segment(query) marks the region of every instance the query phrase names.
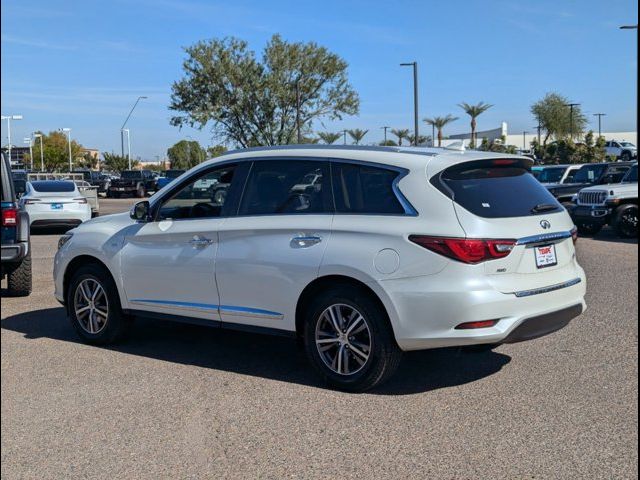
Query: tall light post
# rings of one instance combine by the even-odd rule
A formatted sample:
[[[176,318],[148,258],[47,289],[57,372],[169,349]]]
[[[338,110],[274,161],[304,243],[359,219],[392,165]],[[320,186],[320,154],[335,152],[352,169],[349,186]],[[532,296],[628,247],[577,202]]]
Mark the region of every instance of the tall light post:
[[[526,150],[526,134],[528,133],[527,131],[523,131],[523,149],[522,149],[523,151]]]
[[[71,128],[63,128],[59,130],[67,134],[68,139],[68,143],[69,163],[69,171],[70,173],[73,169],[72,155],[71,142]]]
[[[128,169],[131,170],[132,168],[131,154],[130,135],[130,130],[128,129],[122,129],[122,132],[127,134],[127,149],[128,165]]]
[[[35,138],[40,138],[40,142],[41,164],[40,171],[44,173],[44,162],[43,143],[43,135],[39,133],[34,133],[33,136]]]
[[[414,145],[417,146],[419,137],[419,132],[418,109],[418,84],[417,61],[407,63],[401,63],[400,66],[413,66],[413,76],[414,98]]]
[[[29,145],[30,159],[30,170],[33,171],[33,157],[32,142],[32,138],[30,137],[24,137],[23,141],[24,143]]]
[[[601,118],[604,116],[606,116],[606,113],[596,113],[592,115],[599,117],[598,118],[598,136],[600,137],[602,136],[601,131]]]
[[[121,136],[121,154],[124,158],[124,131],[125,127],[133,112],[140,100],[149,98],[146,96],[139,96],[135,102],[124,122],[120,130]],[[131,168],[129,164],[129,169]],[[130,164],[130,159],[129,162]]]
[[[635,30],[637,34],[638,27],[637,23],[636,25],[625,25],[618,27],[622,30]],[[636,84],[634,90],[636,97],[635,101],[636,109],[637,110],[638,98],[637,95],[637,65],[635,69],[634,69],[636,74],[635,83]],[[636,112],[636,116],[635,114],[636,122],[636,139],[637,137],[637,111]],[[636,46],[637,44],[637,36],[636,38]],[[637,56],[636,54],[636,58],[637,60]]]
[[[574,107],[581,105],[578,103],[569,103],[563,105],[566,106],[570,108],[570,137],[572,141],[574,139],[573,122],[573,113]]]
[[[384,130],[384,144],[386,147],[387,141],[387,130],[392,127],[386,126],[384,126],[380,128]]]
[[[8,115],[4,116],[5,115],[1,116],[1,120],[7,120],[8,145],[8,151],[9,159],[10,163],[12,161],[11,152],[12,148],[11,141],[11,120],[22,120],[24,116],[20,115]]]
[[[342,131],[343,135],[343,144],[346,145],[347,145],[347,130],[345,129]]]

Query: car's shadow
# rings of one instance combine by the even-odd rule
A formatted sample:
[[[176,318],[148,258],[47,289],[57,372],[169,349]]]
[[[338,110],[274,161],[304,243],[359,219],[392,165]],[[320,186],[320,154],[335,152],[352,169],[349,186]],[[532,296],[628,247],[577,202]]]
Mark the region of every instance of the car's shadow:
[[[312,370],[303,353],[290,338],[252,334],[185,324],[145,319],[137,319],[125,340],[109,349],[127,354],[190,365],[323,388],[325,387]],[[483,353],[469,353],[457,348],[452,348],[405,353],[399,370],[389,382],[374,390],[373,394],[402,395],[419,393],[473,382],[496,373],[511,360],[509,356],[491,351]],[[67,320],[65,310],[60,307],[32,311],[8,317],[1,321],[2,329],[20,332],[28,339],[49,338],[61,341],[79,343],[78,338]]]
[[[594,235],[580,235],[580,238],[588,238],[597,241],[601,241],[613,243],[634,244],[638,244],[638,238],[623,238],[619,237],[613,229],[609,228],[605,228],[600,232]]]

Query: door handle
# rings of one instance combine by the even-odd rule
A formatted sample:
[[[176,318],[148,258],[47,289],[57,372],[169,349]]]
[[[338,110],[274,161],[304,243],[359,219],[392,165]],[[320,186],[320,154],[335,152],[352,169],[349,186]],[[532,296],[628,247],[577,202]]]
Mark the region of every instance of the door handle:
[[[321,242],[323,237],[316,235],[300,235],[295,237],[291,239],[290,246],[293,248],[308,248]]]
[[[188,243],[195,248],[205,247],[213,243],[213,240],[207,238],[199,235],[195,235],[192,240],[191,239]]]

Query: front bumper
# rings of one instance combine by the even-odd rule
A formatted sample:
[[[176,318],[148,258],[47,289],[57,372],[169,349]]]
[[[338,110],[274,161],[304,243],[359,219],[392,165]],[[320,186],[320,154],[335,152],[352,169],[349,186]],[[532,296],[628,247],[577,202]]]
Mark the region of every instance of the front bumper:
[[[578,205],[571,210],[570,214],[575,224],[586,223],[605,225],[609,223],[612,212],[612,209],[606,206],[588,206]]]

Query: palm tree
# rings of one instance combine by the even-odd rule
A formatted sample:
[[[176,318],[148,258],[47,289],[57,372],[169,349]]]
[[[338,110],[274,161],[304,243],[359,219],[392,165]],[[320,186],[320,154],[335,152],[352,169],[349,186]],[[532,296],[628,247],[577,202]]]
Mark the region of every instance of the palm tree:
[[[447,116],[442,117],[426,118],[422,120],[429,125],[433,126],[437,129],[438,147],[441,147],[442,137],[443,139],[442,131],[445,126],[450,123],[458,119],[458,117],[455,117],[449,114],[445,115]]]
[[[429,136],[419,135],[417,144],[415,141],[415,136],[414,134],[410,134],[407,138],[408,138],[410,144],[412,144],[415,146],[423,145],[429,142]]]
[[[408,138],[411,132],[407,129],[392,129],[391,132],[394,135],[398,138],[398,146],[402,146],[402,140]]]
[[[475,105],[471,105],[465,102],[464,102],[457,105],[465,111],[465,113],[471,117],[471,136],[470,147],[474,149],[476,142],[476,125],[477,127],[476,119],[478,116],[493,106],[493,105],[482,102]]]
[[[323,142],[329,145],[333,144],[339,139],[342,137],[342,133],[326,132],[321,132],[317,133],[317,135]]]
[[[349,135],[354,141],[354,145],[359,145],[359,143],[368,132],[368,130],[354,129],[350,129],[352,130],[346,130]]]

